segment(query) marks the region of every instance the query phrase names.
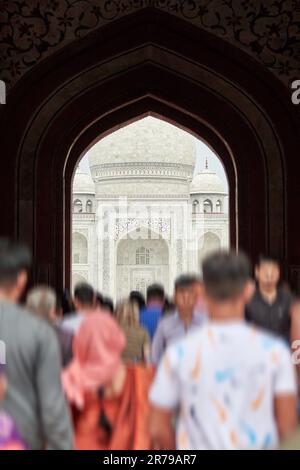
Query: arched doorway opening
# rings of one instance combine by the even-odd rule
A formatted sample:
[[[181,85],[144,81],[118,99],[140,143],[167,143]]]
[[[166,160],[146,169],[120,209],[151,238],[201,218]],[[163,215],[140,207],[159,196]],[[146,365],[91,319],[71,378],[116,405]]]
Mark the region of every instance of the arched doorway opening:
[[[95,253],[89,256],[91,263],[85,266],[94,287],[115,300],[127,296],[131,290],[141,290],[145,295],[147,286],[154,282],[162,284],[168,294],[172,294],[175,278],[183,273],[199,271],[197,246],[199,237],[212,229],[219,232],[223,248],[229,248],[229,230],[228,187],[226,174],[220,161],[210,148],[189,133],[157,117],[147,116],[125,126],[106,136],[90,148],[81,161],[75,173],[72,190],[73,205],[89,196],[95,214],[72,212],[72,237],[78,233],[90,233],[88,253]],[[76,274],[78,267],[74,262],[77,246],[73,245],[72,272]],[[211,211],[206,211],[206,204],[209,199]],[[194,211],[195,202],[199,203],[198,212]]]
[[[201,236],[199,240],[198,262],[199,267],[199,271],[201,271],[201,264],[205,256],[206,256],[210,253],[216,250],[219,250],[222,246],[222,241],[220,235],[220,233],[217,234],[212,232],[207,232]]]
[[[72,290],[74,290],[75,286],[82,283],[87,283],[88,281],[88,279],[82,275],[78,273],[73,273],[72,284]]]
[[[169,278],[170,274],[169,253],[169,247],[167,241],[162,239],[161,235],[153,233],[148,233],[146,240],[141,234],[141,230],[137,229],[127,234],[118,242],[117,247],[116,278],[116,297],[121,298],[127,298],[130,291],[135,290],[140,291],[146,298],[146,291],[148,286],[153,283],[158,283],[163,284],[167,292],[170,292]],[[143,229],[149,232],[148,228]]]
[[[88,262],[88,243],[86,237],[82,234],[75,232],[72,237],[73,257],[73,264],[76,265],[80,264],[80,265],[84,264],[85,266]]]

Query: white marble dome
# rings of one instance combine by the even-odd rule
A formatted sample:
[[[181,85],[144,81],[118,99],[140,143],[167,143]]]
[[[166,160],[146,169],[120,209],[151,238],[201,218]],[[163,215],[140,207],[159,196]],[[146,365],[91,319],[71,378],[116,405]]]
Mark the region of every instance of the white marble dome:
[[[195,138],[188,133],[160,119],[149,116],[133,123],[121,128],[104,138],[92,147],[89,153],[89,161],[91,169],[96,166],[107,164],[132,163],[158,163],[162,165],[167,164],[177,164],[195,166],[195,161],[196,151]]]
[[[224,185],[222,181],[217,174],[206,168],[202,171],[197,174],[193,179],[190,186],[190,194],[227,194],[225,190]]]
[[[76,194],[95,194],[95,185],[91,177],[88,173],[86,173],[83,171],[78,167],[75,173],[73,183],[73,193]]]

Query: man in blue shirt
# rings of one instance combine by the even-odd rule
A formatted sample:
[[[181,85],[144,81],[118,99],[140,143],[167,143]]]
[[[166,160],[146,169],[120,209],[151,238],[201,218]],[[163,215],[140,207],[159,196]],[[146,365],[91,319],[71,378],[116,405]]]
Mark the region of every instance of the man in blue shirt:
[[[140,323],[148,332],[152,341],[156,330],[157,326],[162,314],[165,298],[164,288],[159,284],[151,284],[147,289],[147,306],[141,309],[140,314]]]

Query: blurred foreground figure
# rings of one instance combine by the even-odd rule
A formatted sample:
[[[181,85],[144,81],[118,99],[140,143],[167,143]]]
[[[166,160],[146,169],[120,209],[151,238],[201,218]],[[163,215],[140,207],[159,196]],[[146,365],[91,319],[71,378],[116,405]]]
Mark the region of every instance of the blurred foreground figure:
[[[148,393],[153,374],[151,368],[135,365],[125,365],[121,358],[125,345],[125,336],[112,316],[96,309],[95,313],[91,313],[82,324],[74,340],[74,359],[63,373],[63,384],[73,412],[75,431],[75,441],[77,449],[96,450],[128,450],[151,449],[149,430],[149,414]]]
[[[203,264],[203,275],[207,305],[210,321],[184,339],[169,347],[159,367],[150,395],[150,400],[154,406],[151,423],[151,432],[157,449],[214,449],[264,449],[276,447],[279,438],[287,436],[297,424],[296,401],[296,378],[289,350],[281,340],[274,336],[247,324],[244,320],[244,308],[253,291],[253,285],[250,279],[250,266],[247,258],[241,254],[219,252],[206,258]],[[176,440],[172,424],[173,412],[179,408],[179,416],[176,428]]]
[[[151,360],[157,366],[167,346],[173,342],[183,337],[196,328],[199,328],[207,319],[207,315],[195,311],[195,307],[198,299],[198,291],[196,288],[200,281],[196,276],[190,275],[182,275],[175,280],[175,289],[174,298],[176,309],[174,315],[168,315],[162,318],[159,323],[152,343]]]
[[[291,332],[291,308],[294,301],[293,295],[286,289],[279,287],[280,273],[280,267],[278,261],[272,258],[263,256],[259,260],[255,268],[255,275],[257,283],[257,287],[253,296],[246,308],[246,318],[256,325],[279,335],[289,343]]]
[[[29,291],[27,296],[26,307],[36,315],[45,320],[51,325],[52,325],[56,333],[61,351],[62,365],[64,367],[69,363],[72,358],[72,347],[73,337],[72,333],[61,328],[60,323],[60,316],[58,310],[56,292],[47,286],[38,286]]]
[[[18,300],[22,294],[27,282],[27,272],[31,263],[31,257],[27,248],[22,245],[1,239],[0,244],[0,339],[4,342],[6,349],[6,363],[5,373],[7,381],[7,388],[2,407],[13,419],[22,438],[29,449],[72,449],[72,434],[70,418],[60,379],[60,355],[57,339],[54,331],[47,323],[36,318],[31,314],[17,305]]]

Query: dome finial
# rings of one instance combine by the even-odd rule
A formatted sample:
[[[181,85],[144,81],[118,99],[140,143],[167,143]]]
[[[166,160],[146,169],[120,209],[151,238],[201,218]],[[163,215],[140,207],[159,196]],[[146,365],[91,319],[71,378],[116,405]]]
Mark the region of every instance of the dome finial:
[[[207,171],[208,167],[208,160],[206,156],[205,170],[206,169]]]

